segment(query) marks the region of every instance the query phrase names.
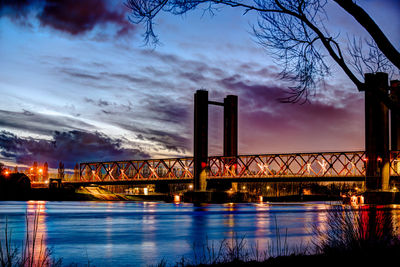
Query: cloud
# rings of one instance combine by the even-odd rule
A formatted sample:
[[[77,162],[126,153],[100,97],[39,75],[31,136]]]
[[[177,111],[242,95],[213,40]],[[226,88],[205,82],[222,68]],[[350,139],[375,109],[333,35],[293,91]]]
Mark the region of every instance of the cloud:
[[[51,168],[57,168],[59,161],[64,162],[66,168],[73,168],[75,164],[79,162],[98,161],[123,160],[149,158],[149,155],[138,148],[124,148],[122,139],[113,139],[99,132],[87,132],[74,130],[67,132],[55,132],[51,140],[47,140],[30,138],[21,138],[12,133],[5,131],[0,131],[0,155],[6,158],[13,160],[17,163],[31,165],[34,161],[41,162],[47,162]]]
[[[175,129],[169,130],[165,129],[165,127],[154,128],[148,127],[142,127],[142,125],[138,123],[130,123],[126,121],[118,121],[114,122],[114,125],[134,133],[137,140],[148,141],[151,145],[150,149],[158,152],[162,154],[167,154],[174,155],[174,157],[179,157],[191,150],[191,138],[187,136],[186,132],[175,131]]]
[[[237,81],[231,82],[225,81],[225,85],[233,88],[238,87],[239,95],[239,129],[251,129],[251,131],[239,132],[242,153],[268,153],[309,152],[351,150],[362,150],[364,145],[364,102],[363,94],[349,90],[330,88],[328,92],[321,92],[307,103],[303,104],[287,104],[281,103],[277,100],[282,93],[283,88],[275,85],[268,86],[255,83],[245,83]]]
[[[116,4],[106,0],[87,0],[83,1],[69,0],[4,0],[0,6],[0,16],[6,16],[10,18],[14,21],[26,25],[33,15],[39,20],[41,26],[46,26],[59,31],[68,33],[72,35],[80,35],[91,31],[97,26],[102,26],[113,25],[117,28],[115,36],[122,36],[132,34],[135,27],[127,18],[128,9],[122,3]]]
[[[216,63],[212,61],[186,60],[180,56],[145,50],[140,52],[156,67],[142,66],[149,76],[119,70],[116,72],[94,71],[89,74],[104,80],[115,79],[115,85],[129,82],[133,89],[129,94],[133,102],[130,110],[124,108],[114,100],[105,102],[102,98],[85,101],[99,108],[104,114],[101,120],[132,132],[140,140],[150,141],[159,151],[163,150],[167,153],[184,153],[191,150],[192,128],[193,96],[194,90],[203,88],[209,91],[209,100],[220,101],[228,94],[239,95],[239,152],[244,154],[277,152],[363,149],[363,95],[358,93],[347,84],[336,85],[327,83],[325,88],[321,87],[313,98],[306,104],[283,104],[278,101],[286,96],[288,85],[278,79],[279,69],[273,66],[264,66],[247,60],[232,62],[229,70],[221,67],[229,62]],[[210,107],[209,132],[210,154],[220,154],[222,145],[222,109]],[[139,88],[145,88],[147,90],[138,92]]]
[[[50,115],[32,112],[27,110],[23,110],[23,112],[17,112],[2,110],[0,110],[0,128],[6,128],[16,130],[20,130],[31,133],[34,133],[42,135],[52,135],[56,131],[80,130],[81,129],[96,129],[95,126],[82,121],[76,118],[58,115]]]

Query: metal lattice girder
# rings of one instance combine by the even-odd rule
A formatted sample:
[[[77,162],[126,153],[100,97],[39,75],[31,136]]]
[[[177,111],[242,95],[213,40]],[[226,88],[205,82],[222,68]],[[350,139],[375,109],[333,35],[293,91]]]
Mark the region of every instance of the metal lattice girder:
[[[393,176],[400,176],[400,151],[391,151],[390,154],[390,175]]]
[[[299,153],[284,154],[242,155],[235,157],[212,156],[208,158],[208,162],[207,173],[208,179],[217,178],[244,178],[293,177],[361,177],[365,176],[365,168],[369,161],[365,157],[365,151],[356,151],[354,152]],[[173,158],[169,159],[156,159],[121,161],[80,163],[80,181],[86,182],[105,181],[138,180],[193,179],[193,158]],[[400,151],[391,151],[390,168],[391,176],[400,176]]]
[[[142,160],[120,161],[100,162],[80,163],[80,182],[103,182],[110,181],[149,180],[174,179],[193,179],[193,158],[176,158],[172,159],[154,159]]]
[[[234,157],[209,157],[209,167],[208,178],[221,178],[225,177],[229,178],[274,177],[335,177],[340,176],[347,177],[364,176],[365,164],[363,160],[364,152],[359,152],[316,153],[277,154],[255,155],[249,155]]]

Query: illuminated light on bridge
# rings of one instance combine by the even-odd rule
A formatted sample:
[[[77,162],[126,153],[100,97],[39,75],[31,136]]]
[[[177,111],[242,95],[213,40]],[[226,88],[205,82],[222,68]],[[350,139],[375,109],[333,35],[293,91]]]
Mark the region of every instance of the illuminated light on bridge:
[[[179,203],[180,201],[180,196],[178,195],[174,195],[174,201],[175,203]]]

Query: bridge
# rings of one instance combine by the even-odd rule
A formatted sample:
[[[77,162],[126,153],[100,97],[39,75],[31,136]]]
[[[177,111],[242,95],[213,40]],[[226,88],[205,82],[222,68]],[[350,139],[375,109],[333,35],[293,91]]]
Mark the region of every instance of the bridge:
[[[205,171],[207,181],[244,182],[324,182],[365,181],[368,162],[364,151],[345,152],[305,153],[281,154],[243,155],[232,157],[215,156],[209,157]],[[149,184],[166,183],[194,183],[194,159],[190,157],[182,158],[136,160],[80,163],[80,179],[76,181],[69,181],[68,183],[77,186],[83,186],[91,184],[108,185]],[[392,178],[400,176],[400,151],[392,151],[390,159],[390,174]]]
[[[81,163],[79,180],[64,182],[77,186],[93,184],[106,185],[150,184],[175,183],[192,183],[195,191],[205,191],[209,182],[319,182],[364,181],[368,190],[388,190],[391,179],[400,176],[400,95],[399,82],[392,82],[388,87],[388,75],[384,73],[366,74],[365,99],[365,151],[310,153],[269,154],[251,155],[238,155],[238,96],[228,95],[223,102],[209,101],[207,90],[197,90],[194,96],[194,157],[183,158],[90,162]],[[208,156],[208,105],[215,105],[224,107],[224,131],[223,156]],[[397,106],[387,106],[381,101],[385,98],[391,98]],[[389,110],[391,126],[389,126]]]

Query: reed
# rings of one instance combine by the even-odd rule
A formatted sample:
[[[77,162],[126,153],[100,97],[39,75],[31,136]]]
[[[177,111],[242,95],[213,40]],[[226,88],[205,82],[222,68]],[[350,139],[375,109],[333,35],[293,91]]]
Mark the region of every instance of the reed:
[[[56,267],[62,265],[62,258],[56,259],[51,257],[52,253],[51,249],[47,248],[44,243],[43,236],[38,233],[39,218],[40,214],[35,212],[33,219],[32,230],[29,224],[28,215],[26,215],[26,233],[25,238],[22,243],[21,247],[18,247],[12,239],[12,230],[8,226],[8,221],[6,217],[3,233],[3,238],[0,237],[0,267],[12,267],[16,266],[21,267]]]
[[[228,239],[224,239],[220,241],[211,241],[206,237],[205,241],[200,243],[193,242],[192,247],[193,254],[191,258],[182,256],[180,260],[174,264],[170,264],[163,258],[156,266],[160,267],[171,266],[183,267],[196,266],[233,265],[232,266],[240,264],[248,264],[250,265],[265,262],[271,258],[300,255],[307,255],[309,250],[308,247],[297,247],[293,249],[289,248],[288,241],[288,232],[286,228],[282,237],[282,235],[275,217],[275,239],[268,244],[265,250],[260,249],[258,242],[253,243],[249,243],[246,236],[239,236],[235,233]]]
[[[372,206],[354,208],[346,206],[337,206],[327,212],[326,229],[322,230],[314,226],[314,233],[316,237],[314,243],[316,254],[327,254],[348,253],[346,252],[368,254],[372,251],[375,255],[379,251],[400,247],[400,240],[396,228],[393,223],[393,216],[389,210],[382,209]]]

